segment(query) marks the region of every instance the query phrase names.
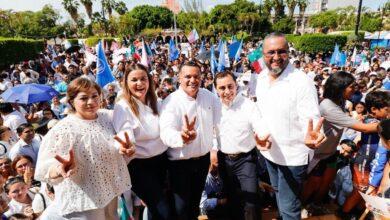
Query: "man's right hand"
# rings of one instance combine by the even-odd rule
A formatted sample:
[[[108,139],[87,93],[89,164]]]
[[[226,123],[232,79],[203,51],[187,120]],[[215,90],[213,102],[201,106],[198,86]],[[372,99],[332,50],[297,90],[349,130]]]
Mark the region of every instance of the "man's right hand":
[[[181,132],[181,136],[184,144],[188,144],[189,143],[195,139],[197,134],[196,135],[195,125],[196,119],[196,115],[191,122],[190,122],[187,115],[185,115],[184,118],[185,119],[183,124],[184,124]]]

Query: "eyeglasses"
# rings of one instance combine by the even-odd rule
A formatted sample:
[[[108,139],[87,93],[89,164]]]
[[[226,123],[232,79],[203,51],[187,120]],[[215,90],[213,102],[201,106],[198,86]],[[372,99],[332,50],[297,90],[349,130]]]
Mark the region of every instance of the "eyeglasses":
[[[5,190],[7,194],[8,193],[9,187],[10,185],[21,182],[25,183],[24,182],[24,178],[21,176],[13,176],[15,177],[11,177],[5,182],[4,187]]]
[[[284,49],[279,49],[281,50],[271,50],[265,53],[264,52],[265,56],[270,57],[274,56],[276,53],[281,56],[286,56],[288,53],[288,51]]]

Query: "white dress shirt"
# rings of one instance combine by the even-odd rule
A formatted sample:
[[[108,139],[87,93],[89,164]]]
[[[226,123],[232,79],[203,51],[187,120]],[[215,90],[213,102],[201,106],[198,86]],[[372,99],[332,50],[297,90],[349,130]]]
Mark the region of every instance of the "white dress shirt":
[[[154,115],[152,109],[141,102],[139,100],[135,99],[138,105],[139,111],[139,118],[133,113],[127,101],[123,98],[117,102],[114,108],[113,125],[115,130],[118,134],[118,136],[124,140],[124,132],[127,132],[132,142],[135,143],[136,149],[134,158],[148,158],[159,155],[167,150],[167,146],[163,144],[160,138],[159,117],[158,115]]]
[[[267,159],[279,165],[292,166],[299,166],[308,164],[313,155],[313,151],[304,144],[304,140],[306,133],[309,119],[313,119],[314,125],[316,125],[320,116],[317,94],[313,81],[307,75],[289,64],[286,68],[276,80],[271,83],[268,68],[265,68],[258,77],[257,85],[256,89],[257,101],[261,114],[271,134],[272,140],[272,146],[270,150],[261,152]]]
[[[34,166],[36,164],[40,146],[41,141],[37,134],[34,138],[31,143],[32,144],[27,144],[23,139],[19,139],[10,150],[9,155],[10,159],[13,160],[19,155],[26,155],[32,158]]]
[[[217,118],[220,107],[218,99],[214,94],[205,89],[201,88],[199,90],[196,99],[189,96],[184,92],[182,88],[180,88],[169,95],[164,101],[160,119],[160,126],[161,130],[160,135],[163,142],[169,147],[167,152],[170,160],[180,160],[203,156],[208,153],[213,146],[213,141],[214,127],[217,122]],[[184,144],[181,136],[181,132],[184,121],[184,116],[186,113],[190,121],[196,116],[195,131],[196,129],[196,138],[191,142],[187,144]]]
[[[256,144],[254,136],[255,132],[260,137],[266,134],[267,132],[260,113],[255,103],[249,99],[239,94],[238,94],[229,106],[222,104],[221,117],[217,126],[218,142],[219,144],[218,149],[225,154],[229,154],[246,153],[252,150]]]

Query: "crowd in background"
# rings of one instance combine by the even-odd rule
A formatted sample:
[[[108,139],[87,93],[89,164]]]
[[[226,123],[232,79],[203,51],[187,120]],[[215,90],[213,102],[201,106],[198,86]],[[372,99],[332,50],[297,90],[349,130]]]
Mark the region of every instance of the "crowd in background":
[[[353,60],[353,50],[347,51],[347,61],[344,66],[330,65],[331,53],[308,54],[297,51],[290,45],[288,53],[290,65],[306,74],[315,86],[320,104],[328,99],[337,105],[329,104],[320,109],[321,116],[325,118],[323,130],[326,136],[334,136],[334,149],[326,151],[319,147],[313,151],[315,164],[309,165],[309,169],[302,193],[302,216],[327,214],[326,204],[333,202],[339,206],[338,214],[343,219],[359,216],[370,204],[365,204],[358,192],[389,198],[389,146],[380,142],[389,144],[390,88],[390,49],[377,49],[371,50],[359,44],[357,52],[361,58],[359,63]],[[66,53],[61,46],[48,47],[36,59],[14,64],[0,73],[0,91],[3,92],[17,85],[34,83],[50,85],[61,94],[48,102],[37,103],[28,106],[15,103],[0,102],[1,125],[0,130],[0,183],[2,187],[0,213],[11,219],[29,219],[38,218],[51,203],[56,195],[52,184],[35,180],[34,175],[42,140],[49,131],[74,112],[66,94],[71,83],[80,78],[96,81],[97,63],[88,59],[85,52],[95,54],[94,49],[84,47],[72,53]],[[179,88],[179,72],[183,63],[191,61],[200,67],[200,87],[208,90],[217,96],[214,75],[211,70],[210,58],[198,59],[201,43],[208,50],[215,45],[199,40],[196,44],[184,43],[177,45],[181,55],[170,62],[169,45],[162,42],[152,41],[157,46],[152,49],[146,69],[155,88],[156,102],[162,102]],[[140,56],[131,55],[119,60],[114,57],[114,52],[106,48],[105,53],[115,81],[104,86],[99,104],[100,109],[114,110],[121,97],[126,96],[125,78],[140,61]],[[256,102],[262,101],[256,95],[257,79],[262,73],[254,68],[248,57],[251,52],[262,46],[263,40],[245,42],[238,61],[230,61],[230,67],[224,68],[233,74],[238,86],[238,96],[244,96]],[[257,174],[261,198],[261,209],[265,211],[278,205],[275,198],[275,189],[270,181],[264,156],[257,151]],[[204,216],[214,208],[225,205],[224,193],[215,193],[208,195],[207,183],[198,208]],[[145,203],[140,200],[134,192],[130,191],[120,196],[135,219],[141,219]],[[129,41],[117,42],[124,47],[129,47]],[[339,93],[343,93],[350,92],[349,96],[339,97]],[[209,202],[212,197],[217,198],[215,205]],[[339,111],[346,115],[348,119],[335,113]],[[212,175],[215,170],[211,166],[209,170]],[[348,83],[347,87],[341,88],[343,83]],[[164,190],[169,190],[169,186],[164,186]],[[336,94],[330,94],[331,89]],[[131,178],[136,174],[130,173]],[[263,70],[267,68],[263,63]]]

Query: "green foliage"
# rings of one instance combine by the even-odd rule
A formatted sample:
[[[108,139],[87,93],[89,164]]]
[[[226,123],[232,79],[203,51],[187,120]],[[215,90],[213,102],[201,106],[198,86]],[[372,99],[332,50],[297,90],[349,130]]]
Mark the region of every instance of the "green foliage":
[[[336,35],[314,34],[308,34],[306,35],[298,36],[292,35],[288,35],[286,36],[288,41],[293,43],[295,48],[296,49],[303,52],[313,53],[324,52],[332,51],[336,43],[342,47],[346,46],[347,40],[347,36],[343,35]]]
[[[112,42],[115,41],[119,40],[113,37],[91,37],[86,39],[85,43],[87,46],[92,47],[96,45],[97,45],[100,40],[104,39],[105,42],[107,42],[109,47],[110,47]]]
[[[67,39],[70,44],[73,45],[78,45],[78,39]]]
[[[149,39],[150,38],[157,36],[163,31],[161,28],[157,28],[153,29],[149,28],[144,29],[141,33],[141,36],[143,36]]]
[[[44,49],[44,44],[43,40],[37,40],[18,38],[0,38],[0,51],[3,53],[0,57],[0,68],[4,67],[11,64],[17,63],[24,60],[32,59],[36,58],[38,54]]]
[[[33,38],[37,39],[44,38],[54,37],[59,34],[62,34],[65,29],[65,25],[58,25],[58,23],[60,16],[51,6],[45,5],[41,10],[36,12],[26,11],[17,12],[9,11],[4,11],[0,10],[0,36],[7,37],[24,37]]]
[[[323,30],[323,32],[327,32],[329,29],[334,30],[351,30],[355,28],[356,20],[356,9],[353,5],[348,7],[340,8],[323,12],[310,16],[309,21],[309,25],[314,28],[319,28]],[[372,32],[380,30],[382,28],[380,14],[373,12],[364,12],[367,9],[362,9],[363,12],[361,17],[360,29],[367,31]]]
[[[309,19],[309,25],[314,28],[330,29],[334,29],[337,28],[338,24],[338,20],[339,16],[335,11],[325,11],[327,12],[323,12],[310,16]]]
[[[124,16],[129,16],[139,21],[139,29],[142,30],[146,28],[168,28],[172,26],[173,20],[173,13],[168,9],[164,7],[159,6],[141,5],[143,6],[138,6],[134,7],[131,11],[124,14]]]
[[[281,19],[275,23],[274,24],[272,27],[273,31],[287,34],[291,34],[294,31],[295,27],[295,23],[293,19],[287,18],[283,18]]]

